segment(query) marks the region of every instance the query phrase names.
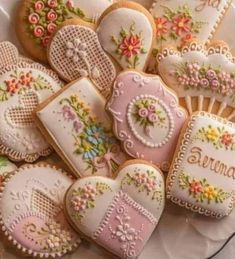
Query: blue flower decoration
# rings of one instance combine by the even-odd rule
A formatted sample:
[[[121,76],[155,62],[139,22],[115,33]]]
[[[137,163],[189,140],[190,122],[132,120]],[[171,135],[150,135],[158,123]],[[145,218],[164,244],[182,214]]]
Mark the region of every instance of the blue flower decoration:
[[[95,125],[95,126],[90,127],[85,130],[87,135],[87,139],[86,140],[90,143],[97,146],[97,145],[102,144],[108,141],[107,135],[105,133],[103,127]]]
[[[97,156],[99,152],[97,151],[99,150],[94,149],[90,149],[90,150],[84,153],[83,157],[85,160],[89,160],[92,159]]]

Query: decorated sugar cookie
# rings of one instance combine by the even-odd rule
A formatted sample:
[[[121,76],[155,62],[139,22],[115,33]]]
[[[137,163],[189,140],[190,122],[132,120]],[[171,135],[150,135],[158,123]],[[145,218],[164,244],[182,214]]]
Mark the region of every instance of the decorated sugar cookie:
[[[20,62],[12,65],[10,61],[9,65],[0,70],[0,140],[0,153],[8,156],[11,160],[20,161],[33,162],[41,156],[47,156],[51,151],[51,149],[35,125],[32,116],[33,112],[39,103],[60,89],[63,84],[52,70],[48,69],[41,65],[36,63],[30,63]],[[9,62],[12,57],[10,55]]]
[[[129,68],[133,68],[141,70],[145,69],[148,60],[151,53],[152,45],[155,35],[155,31],[154,22],[149,12],[139,4],[132,2],[125,2],[121,2],[113,5],[103,13],[98,23],[97,33],[101,44],[105,51],[114,58],[123,69]]]
[[[18,62],[19,58],[19,54],[17,48],[11,43],[6,41],[4,42],[0,42],[0,69],[1,69],[10,64],[16,64]]]
[[[47,100],[44,104],[40,105],[36,113],[37,123],[57,152],[68,165],[75,175],[84,176],[96,174],[106,176],[113,177],[117,167],[125,161],[126,157],[120,147],[119,143],[112,133],[111,127],[111,123],[104,109],[105,105],[105,99],[99,93],[91,81],[86,78],[74,82],[67,86],[58,94]]]
[[[79,17],[87,21],[92,22],[96,21],[104,10],[110,5],[112,4],[113,0],[88,0],[90,1],[84,0],[22,0],[19,6],[19,10],[17,16],[17,26],[16,30],[20,41],[23,46],[28,53],[34,58],[43,62],[47,62],[46,52],[46,48],[51,36],[54,32],[57,26],[63,22],[74,17]]]
[[[8,174],[16,170],[17,168],[17,166],[11,162],[5,157],[4,156],[0,156],[0,186],[2,185],[3,181],[4,181]]]
[[[191,117],[187,124],[186,128],[182,133],[167,180],[167,197],[176,203],[193,211],[209,216],[220,218],[228,215],[233,208],[235,193],[235,169],[234,162],[235,140],[235,124],[214,115],[204,112],[199,112]]]
[[[74,19],[63,24],[61,28],[56,33],[52,39],[48,49],[48,59],[51,65],[63,79],[69,82],[79,78],[79,77],[86,76],[90,78],[96,85],[99,91],[106,97],[110,94],[110,90],[116,75],[116,70],[111,60],[101,47],[96,32],[94,31],[95,27],[78,19]]]
[[[76,248],[80,241],[76,233],[74,232],[65,219],[63,208],[63,201],[65,193],[69,187],[73,182],[65,173],[47,164],[41,164],[34,165],[26,165],[17,170],[14,175],[8,178],[3,184],[0,195],[0,223],[5,234],[13,245],[25,255],[41,258],[51,258],[60,257]]]
[[[78,231],[83,233],[88,239],[93,241],[118,257],[126,259],[130,259],[138,257],[150,237],[158,222],[163,210],[165,201],[164,192],[164,181],[160,170],[149,163],[139,160],[132,160],[124,164],[119,170],[118,177],[114,180],[98,176],[94,177],[88,177],[77,181],[68,191],[65,200],[66,211],[68,218],[72,224]]]
[[[227,117],[231,119],[235,117],[234,107],[235,109],[235,60],[232,56],[227,45],[217,44],[206,49],[198,43],[193,42],[188,46],[184,47],[180,53],[171,48],[165,48],[157,57],[159,73],[168,86],[176,91],[182,102],[189,112],[190,113],[199,110],[203,110],[214,113],[220,116]]]
[[[208,42],[212,37],[224,14],[231,2],[230,0],[218,0],[214,1],[208,0],[191,0],[187,1],[183,0],[155,0],[150,11],[154,17],[156,30],[156,38],[155,47],[153,53],[154,57],[164,46],[172,46],[179,49],[186,44],[193,40],[197,39],[204,44]],[[149,68],[153,70],[153,67]]]
[[[158,76],[153,76],[129,70],[122,73],[118,76],[114,84],[112,96],[107,105],[107,109],[111,114],[113,118],[114,127],[114,132],[117,138],[121,140],[123,147],[128,154],[133,157],[148,160],[158,165],[166,172],[169,167],[181,128],[187,117],[185,110],[180,107],[177,98],[174,93],[167,88]]]

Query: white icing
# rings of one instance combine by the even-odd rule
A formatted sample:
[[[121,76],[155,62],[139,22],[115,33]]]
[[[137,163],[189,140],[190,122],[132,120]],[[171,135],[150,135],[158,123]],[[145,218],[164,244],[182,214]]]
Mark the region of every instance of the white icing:
[[[33,210],[32,199],[32,194],[36,191],[40,191],[45,194],[49,198],[59,206],[62,204],[64,195],[67,189],[73,182],[69,177],[53,168],[49,166],[30,166],[30,167],[22,169],[16,174],[8,181],[6,186],[3,191],[0,203],[2,218],[5,226],[9,228],[10,226],[17,217],[29,211]]]
[[[204,22],[205,23],[200,30],[200,33],[195,33],[196,37],[203,43],[207,42],[212,36],[220,20],[225,8],[228,6],[230,1],[227,0],[215,1],[214,2],[220,2],[218,8],[214,8],[210,6],[208,6],[208,2],[212,2],[214,1],[204,1],[196,0],[192,1],[178,0],[155,0],[151,9],[151,12],[154,17],[162,17],[164,14],[164,10],[163,6],[167,7],[174,11],[178,9],[178,7],[186,5],[190,8],[192,16],[194,21]],[[176,41],[172,40],[168,37],[166,41],[162,41],[161,45],[159,47],[170,45],[176,46]],[[201,10],[197,12],[198,7],[204,4],[206,2],[206,6]]]
[[[67,194],[65,199],[66,209],[71,219],[76,226],[86,235],[91,237],[98,228],[106,213],[115,195],[120,191],[121,181],[125,177],[127,173],[132,174],[137,167],[140,172],[147,172],[147,170],[153,171],[156,177],[156,181],[159,185],[158,189],[163,195],[164,193],[164,184],[161,172],[151,166],[139,163],[134,163],[136,164],[131,164],[125,167],[120,171],[116,180],[113,180],[101,177],[94,177],[84,178],[76,182],[69,190]],[[86,210],[85,216],[80,223],[74,219],[71,215],[73,215],[73,210],[71,206],[71,202],[73,191],[88,184],[90,184],[95,187],[97,182],[102,182],[110,186],[112,191],[108,191],[103,194],[96,197],[95,200],[95,207],[91,209]],[[128,194],[132,199],[141,205],[150,213],[155,217],[156,221],[158,221],[162,213],[164,206],[164,195],[163,196],[163,200],[160,205],[157,201],[153,201],[151,198],[147,197],[145,192],[139,192],[135,185],[124,185],[123,192]]]
[[[153,31],[152,26],[150,22],[146,16],[142,13],[138,11],[126,8],[121,8],[114,10],[107,14],[102,20],[99,25],[97,29],[98,36],[101,44],[104,49],[111,55],[115,58],[122,68],[129,68],[125,58],[120,59],[116,52],[116,45],[112,41],[112,36],[119,38],[121,29],[129,30],[130,27],[134,24],[136,29],[135,32],[137,33],[141,32],[142,38],[142,43],[144,47],[147,51],[150,51],[152,45]],[[148,54],[139,54],[139,63],[136,68],[141,69],[145,68],[147,57],[148,59]]]
[[[127,118],[129,125],[132,130],[134,135],[138,139],[145,145],[152,148],[159,148],[167,143],[171,139],[174,129],[174,121],[171,112],[166,104],[158,98],[152,95],[141,95],[136,97],[130,102],[128,107]],[[149,132],[147,133],[145,128],[136,121],[136,117],[134,115],[135,109],[135,105],[137,101],[141,100],[142,99],[150,99],[156,101],[157,107],[160,112],[161,112],[161,116],[164,116],[165,120],[164,125],[160,125],[156,123],[153,127],[149,127]]]
[[[223,216],[230,213],[230,209],[229,206],[232,199],[232,195],[221,203],[212,201],[208,203],[205,198],[204,202],[197,202],[193,195],[189,196],[188,189],[183,190],[179,186],[178,176],[179,176],[182,170],[192,177],[198,180],[206,179],[210,185],[218,188],[222,188],[226,192],[231,193],[235,188],[235,179],[234,179],[222,174],[216,173],[208,168],[210,167],[204,168],[196,164],[190,164],[187,160],[191,152],[192,147],[197,147],[202,149],[201,157],[207,156],[214,159],[214,161],[220,161],[229,167],[234,167],[234,150],[227,150],[223,147],[216,149],[212,143],[204,142],[195,138],[196,133],[203,127],[210,125],[214,128],[224,128],[224,131],[228,131],[229,133],[234,134],[235,132],[235,125],[225,125],[220,118],[216,119],[212,118],[211,115],[205,115],[203,116],[199,115],[193,123],[193,128],[191,133],[184,135],[191,140],[186,142],[186,140],[182,142],[186,145],[179,150],[185,154],[180,156],[181,162],[175,161],[172,168],[178,168],[174,171],[175,177],[170,192],[172,196],[177,198],[183,201],[193,204],[204,209],[210,210],[218,214]],[[169,180],[173,172],[173,171],[169,173]]]
[[[220,102],[223,102],[235,108],[235,104],[229,96],[224,95],[202,89],[201,91],[197,89],[190,89],[185,90],[183,86],[180,85],[176,77],[171,73],[178,68],[179,64],[191,63],[198,63],[200,67],[203,65],[207,67],[211,65],[212,68],[219,69],[228,73],[231,73],[235,71],[235,63],[231,59],[226,56],[226,53],[222,54],[218,53],[207,54],[207,51],[193,50],[189,50],[184,53],[176,52],[168,55],[159,61],[158,69],[160,74],[166,83],[167,84],[176,91],[178,96],[182,98],[189,96],[199,96],[201,93],[204,97],[215,98]],[[188,106],[190,107],[191,105],[189,102]]]
[[[73,134],[75,134],[73,128],[73,124],[66,123],[62,115],[62,107],[60,101],[65,98],[68,98],[73,95],[78,95],[81,101],[92,110],[88,113],[93,117],[96,115],[97,121],[101,123],[103,127],[110,129],[111,127],[110,121],[104,109],[105,105],[105,100],[97,91],[94,86],[89,80],[84,78],[82,80],[75,82],[67,89],[51,102],[47,106],[37,113],[38,118],[39,118],[58,147],[59,147],[66,159],[75,171],[85,176],[91,174],[90,170],[87,170],[87,163],[85,163],[83,158],[83,154],[77,154],[75,151],[75,140]],[[99,169],[98,174],[104,175],[108,175],[107,168],[104,168],[100,170]]]
[[[46,142],[44,138],[34,124],[32,124],[26,127],[12,125],[12,123],[8,123],[9,121],[9,109],[13,109],[15,107],[23,108],[20,102],[20,94],[15,94],[10,96],[8,100],[0,101],[0,119],[1,123],[0,130],[0,140],[3,145],[15,151],[22,153],[30,154],[40,152],[44,150],[49,147],[48,143]],[[18,67],[11,70],[1,75],[0,80],[0,85],[4,85],[4,82],[13,79],[9,77],[14,71],[16,68],[17,73],[23,72],[25,74],[31,71],[33,78],[40,76],[47,80],[48,84],[52,90],[47,89],[39,90],[40,91],[32,90],[28,90],[24,92],[27,93],[31,91],[36,92],[40,101],[43,101],[55,92],[60,89],[60,84],[56,81],[50,76],[43,72],[32,67],[22,68]]]

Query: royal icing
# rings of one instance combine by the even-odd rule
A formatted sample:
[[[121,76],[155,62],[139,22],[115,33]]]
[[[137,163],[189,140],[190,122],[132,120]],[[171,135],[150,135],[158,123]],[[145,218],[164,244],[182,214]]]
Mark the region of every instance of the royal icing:
[[[235,124],[214,115],[205,112],[201,112],[192,116],[189,121],[185,133],[180,140],[175,157],[168,176],[167,183],[167,197],[179,205],[187,208],[204,215],[219,218],[226,216],[232,211],[235,193],[234,191],[235,169],[233,161],[235,146]]]
[[[72,81],[80,77],[85,76],[89,77],[94,82],[101,93],[106,97],[110,94],[110,89],[117,73],[111,59],[106,55],[99,42],[97,35],[91,28],[77,24],[73,25],[68,25],[61,28],[54,36],[48,50],[48,57],[51,65],[59,74],[63,78],[67,81]]]
[[[149,160],[160,166],[164,170],[168,170],[173,154],[173,150],[172,146],[175,146],[182,126],[186,118],[186,113],[178,104],[177,98],[172,92],[167,89],[158,76],[151,76],[133,71],[127,71],[120,74],[115,81],[112,96],[107,105],[107,110],[112,114],[114,125],[114,133],[121,141],[126,152],[133,157]]]
[[[219,115],[223,115],[225,109],[230,107],[232,109],[228,115],[231,120],[235,115],[233,111],[235,107],[235,82],[234,78],[235,72],[235,62],[227,46],[222,46],[210,47],[206,50],[202,45],[193,42],[188,47],[184,47],[181,52],[175,51],[173,49],[169,48],[164,49],[157,57],[159,73],[163,79],[170,87],[176,91],[179,97],[185,100],[188,111],[191,113],[196,109],[192,107],[192,97],[197,97],[198,99],[196,110],[200,110],[205,109],[209,112],[213,112],[215,101],[219,102],[220,106],[216,113]],[[211,100],[205,107],[205,102],[204,98]]]
[[[123,6],[115,9],[104,15],[98,25],[97,31],[100,42],[102,46],[118,63],[122,68],[134,68],[144,70],[148,58],[151,51],[153,38],[154,36],[152,20],[143,12]]]
[[[61,88],[62,83],[54,72],[36,63],[31,64],[21,63],[17,63],[19,64],[6,67],[0,71],[0,118],[1,122],[0,129],[0,152],[17,161],[24,160],[28,162],[33,162],[40,156],[45,156],[49,154],[51,150],[48,144],[37,128],[32,117],[32,113],[36,108],[38,104],[57,91]]]
[[[222,40],[228,44],[230,48],[233,55],[235,56],[235,50],[234,37],[235,29],[233,26],[229,26],[234,23],[235,11],[234,1],[232,3],[226,13],[226,14],[221,22],[219,27],[217,29],[212,40],[214,41],[217,40]]]
[[[16,64],[18,62],[19,58],[19,54],[17,49],[12,43],[5,41],[0,43],[0,69],[1,69],[8,65],[12,64]]]
[[[103,0],[98,2],[93,0],[88,1],[80,0],[43,0],[35,1],[37,0],[32,0],[27,10],[27,15],[26,19],[27,27],[29,33],[34,39],[37,44],[41,46],[46,47],[48,44],[50,38],[53,33],[58,25],[70,18],[78,16],[78,17],[86,19],[90,21],[95,20],[99,17],[103,10],[104,10],[113,2],[110,0]]]
[[[12,243],[25,253],[32,256],[41,258],[56,257],[60,257],[75,248],[80,241],[78,237],[66,221],[63,212],[63,201],[66,190],[73,182],[66,174],[52,166],[45,164],[39,164],[37,165],[26,165],[21,168],[4,182],[0,196],[1,218],[0,223],[5,234]]]
[[[208,41],[212,36],[221,19],[229,5],[231,1],[227,0],[216,0],[218,1],[204,0],[187,1],[177,0],[156,0],[151,9],[151,12],[154,17],[155,21],[157,37],[157,48],[158,50],[167,45],[172,45],[176,47],[180,47],[194,39],[197,39],[204,43]],[[205,18],[209,16],[209,20]]]
[[[104,110],[105,102],[104,98],[99,94],[92,83],[88,79],[84,78],[73,83],[64,90],[60,95],[56,97],[47,105],[41,108],[37,112],[37,116],[50,136],[56,149],[59,149],[59,154],[66,158],[66,161],[76,175],[80,175],[84,176],[94,174],[112,176],[116,170],[118,165],[125,161],[126,157],[121,150],[118,142],[115,138],[112,133],[110,121]]]
[[[136,161],[128,162],[121,167],[117,179],[113,180],[99,176],[86,178],[77,181],[69,190],[65,198],[66,209],[69,219],[78,230],[109,251],[121,258],[129,259],[138,257],[152,233],[158,222],[164,207],[164,181],[161,172],[150,164],[140,161]]]

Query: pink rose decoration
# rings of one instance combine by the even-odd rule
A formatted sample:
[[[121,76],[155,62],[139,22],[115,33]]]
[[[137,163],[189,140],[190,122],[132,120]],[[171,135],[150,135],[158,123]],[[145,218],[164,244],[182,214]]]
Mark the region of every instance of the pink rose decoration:
[[[43,2],[41,1],[37,1],[35,4],[35,10],[39,12],[39,11],[43,10],[45,6]]]
[[[155,112],[156,110],[156,105],[155,104],[151,104],[148,106],[148,110],[151,112]]]
[[[141,108],[138,113],[140,117],[145,118],[148,116],[148,110],[145,108]]]
[[[211,69],[207,71],[206,76],[208,80],[212,80],[217,78],[216,72],[213,70]]]
[[[41,26],[36,26],[34,30],[34,35],[39,38],[43,36],[44,34],[44,28]]]
[[[48,0],[48,2],[47,3],[49,7],[53,8],[57,7],[58,3],[57,0]]]
[[[212,90],[216,91],[217,90],[220,88],[220,84],[218,80],[214,79],[213,81],[212,79],[211,86]]]
[[[91,185],[86,185],[83,190],[84,194],[83,193],[83,198],[90,200],[94,200],[96,195],[96,189]]]
[[[136,173],[134,177],[133,178],[136,182],[139,186],[140,185],[143,184],[147,182],[147,177],[146,173]]]
[[[74,210],[78,212],[82,210],[86,209],[87,203],[87,201],[83,199],[78,196],[76,196],[72,199],[71,204]]]
[[[156,189],[157,183],[154,179],[148,179],[146,185],[147,190],[150,192]]]
[[[148,120],[153,123],[157,122],[158,120],[158,116],[154,113],[153,113],[148,116]]]
[[[50,10],[47,14],[47,19],[50,21],[55,21],[57,18],[57,14],[54,10]]]
[[[205,88],[207,88],[209,85],[209,83],[208,79],[204,78],[200,80],[200,85]]]
[[[37,24],[39,22],[40,18],[38,14],[37,13],[33,13],[29,15],[28,19],[31,24]]]
[[[47,46],[49,43],[50,37],[47,36],[43,38],[42,42],[44,47],[48,47]]]
[[[74,6],[74,4],[72,0],[68,0],[66,3],[66,6],[69,8],[73,8]]]
[[[53,23],[49,23],[47,27],[47,31],[51,34],[54,32],[57,26],[57,25]]]

